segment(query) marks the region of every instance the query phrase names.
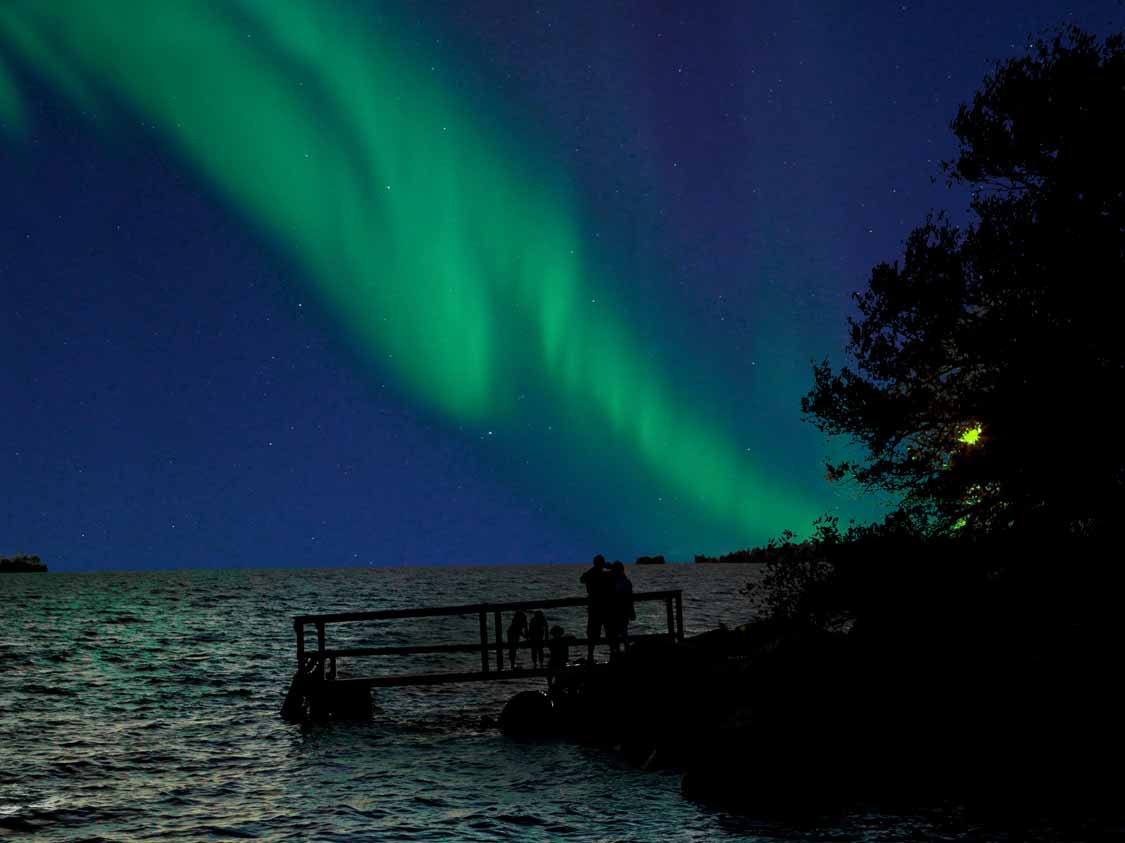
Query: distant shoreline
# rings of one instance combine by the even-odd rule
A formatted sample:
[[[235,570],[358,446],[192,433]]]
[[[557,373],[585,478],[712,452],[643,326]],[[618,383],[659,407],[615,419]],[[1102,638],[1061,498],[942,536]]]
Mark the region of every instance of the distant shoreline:
[[[21,555],[9,557],[0,557],[0,573],[44,573],[49,570],[37,555]]]

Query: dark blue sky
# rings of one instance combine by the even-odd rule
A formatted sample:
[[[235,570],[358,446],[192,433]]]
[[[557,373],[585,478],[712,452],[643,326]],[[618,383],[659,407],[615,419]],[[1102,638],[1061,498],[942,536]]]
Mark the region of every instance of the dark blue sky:
[[[55,569],[552,562],[663,552],[678,558],[764,541],[765,535],[710,532],[696,515],[653,503],[627,482],[628,460],[593,475],[586,460],[529,437],[499,448],[485,430],[433,409],[369,359],[310,291],[304,271],[217,192],[142,114],[119,108],[111,130],[78,109],[0,38],[0,67],[14,79],[29,120],[25,134],[2,135],[0,233],[0,553],[36,552]],[[854,490],[830,488],[821,476],[825,444],[799,414],[799,396],[810,387],[809,360],[841,352],[849,300],[875,262],[897,257],[904,236],[929,208],[965,206],[940,180],[939,162],[954,152],[948,122],[995,60],[1023,52],[1029,34],[1070,21],[1101,34],[1125,27],[1122,5],[1104,2],[876,3],[528,3],[483,1],[448,9],[422,3],[397,6],[391,30],[417,61],[431,61],[445,91],[517,147],[527,147],[572,189],[582,232],[626,321],[656,366],[689,381],[682,398],[744,438],[762,473],[828,511],[870,518],[881,510]],[[355,3],[357,13],[381,25],[379,3]]]

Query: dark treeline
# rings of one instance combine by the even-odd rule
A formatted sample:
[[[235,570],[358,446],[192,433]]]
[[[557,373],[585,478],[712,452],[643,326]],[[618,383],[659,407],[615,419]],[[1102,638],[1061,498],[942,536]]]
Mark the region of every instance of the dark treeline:
[[[951,125],[959,141],[959,156],[944,167],[949,182],[971,189],[970,224],[961,228],[935,213],[908,236],[903,261],[875,266],[866,290],[854,297],[859,317],[851,320],[847,364],[836,371],[827,360],[814,368],[814,387],[801,404],[807,418],[825,433],[850,437],[862,456],[828,465],[828,477],[899,495],[903,503],[893,517],[924,535],[1031,533],[1109,538],[1115,534],[1125,485],[1125,447],[1115,398],[1125,389],[1125,348],[1120,337],[1125,297],[1125,168],[1120,121],[1125,105],[1125,52],[1120,35],[1103,43],[1072,29],[1036,46],[1031,55],[999,65],[970,103],[961,107]]]
[[[772,539],[764,546],[738,550],[717,556],[709,556],[700,554],[694,555],[694,563],[699,564],[766,564],[795,556],[815,553],[815,541],[811,539],[798,543],[794,543],[795,534],[786,530],[779,539]]]
[[[746,592],[758,603],[762,620],[750,627],[747,670],[722,728],[692,762],[689,791],[738,805],[826,800],[933,807],[946,799],[1032,824],[1040,816],[1086,818],[1121,812],[1123,734],[1116,683],[1123,643],[1119,515],[1125,507],[1125,443],[1116,402],[1125,389],[1125,347],[1120,340],[1125,276],[1125,169],[1120,122],[1125,110],[1125,51],[1120,35],[1102,42],[1073,28],[1035,43],[1027,56],[1000,63],[951,123],[960,149],[943,170],[949,182],[970,189],[970,224],[958,227],[936,212],[908,236],[902,260],[877,266],[856,302],[844,366],[819,363],[802,411],[821,431],[852,440],[851,457],[827,466],[828,479],[894,495],[900,504],[881,524],[846,526],[827,516],[805,542],[788,533],[764,547],[696,561],[762,562],[765,575]]]
[[[47,572],[47,565],[41,561],[40,557],[36,555],[19,554],[11,557],[0,557],[0,573],[10,573]]]

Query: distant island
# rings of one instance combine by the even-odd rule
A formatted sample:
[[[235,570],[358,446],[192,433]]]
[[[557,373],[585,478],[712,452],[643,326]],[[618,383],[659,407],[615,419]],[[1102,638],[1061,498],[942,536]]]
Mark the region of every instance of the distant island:
[[[700,564],[735,563],[739,564],[754,563],[762,563],[769,560],[770,552],[769,548],[754,547],[756,548],[739,550],[718,556],[695,555],[694,562]]]
[[[34,572],[38,573],[47,572],[47,567],[37,555],[21,555],[9,557],[0,557],[0,573],[27,573]]]
[[[663,555],[657,555],[655,556],[640,556],[635,559],[635,564],[640,565],[663,564],[667,563]]]

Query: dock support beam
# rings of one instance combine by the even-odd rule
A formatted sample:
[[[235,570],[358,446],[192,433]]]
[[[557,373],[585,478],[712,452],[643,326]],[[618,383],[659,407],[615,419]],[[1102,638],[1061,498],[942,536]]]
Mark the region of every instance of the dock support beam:
[[[296,636],[297,666],[297,675],[300,676],[304,669],[305,652],[304,629],[304,623],[298,620],[294,620],[294,628]]]
[[[318,661],[316,670],[318,679],[323,680],[325,677],[325,652],[326,648],[325,625],[323,621],[316,621]]]
[[[498,610],[494,612],[496,641],[497,671],[503,671],[503,637],[501,612]]]
[[[479,614],[481,668],[483,673],[489,673],[488,633],[487,624],[487,613],[482,610]]]

